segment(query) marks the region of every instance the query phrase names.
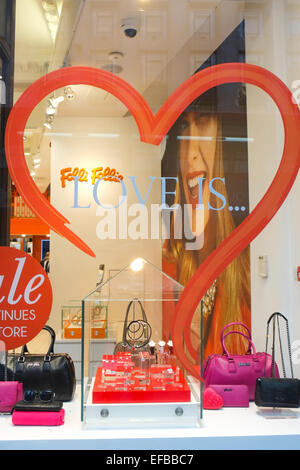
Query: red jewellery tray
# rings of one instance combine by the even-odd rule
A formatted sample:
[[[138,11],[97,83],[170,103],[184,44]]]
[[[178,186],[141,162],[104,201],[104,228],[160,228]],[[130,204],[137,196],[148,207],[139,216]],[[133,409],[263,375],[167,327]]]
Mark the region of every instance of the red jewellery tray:
[[[166,384],[164,389],[157,389],[151,385],[141,386],[135,384],[124,386],[119,383],[104,384],[102,380],[102,369],[100,366],[97,370],[92,393],[92,404],[107,403],[144,403],[191,402],[191,392],[181,370],[179,370],[177,380],[172,384]],[[139,372],[138,368],[132,371],[132,376],[138,376]]]

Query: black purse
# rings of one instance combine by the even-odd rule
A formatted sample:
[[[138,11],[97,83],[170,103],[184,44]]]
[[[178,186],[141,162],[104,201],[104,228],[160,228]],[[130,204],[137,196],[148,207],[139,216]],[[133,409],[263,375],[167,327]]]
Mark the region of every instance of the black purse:
[[[141,302],[139,299],[133,299],[128,305],[126,311],[123,330],[122,341],[116,344],[114,351],[114,355],[118,352],[128,352],[137,353],[143,351],[150,351],[149,342],[151,337],[152,331],[150,324],[148,323],[145,311]],[[135,306],[136,302],[139,306],[141,311],[141,319],[137,318],[135,310]],[[129,322],[129,314],[132,307],[133,311],[133,320]]]
[[[52,391],[54,395],[54,399],[60,401],[71,401],[74,396],[76,385],[75,369],[71,357],[65,353],[54,353],[54,348],[56,336],[54,331],[51,327],[46,325],[43,329],[50,333],[51,339],[49,348],[46,354],[29,354],[26,343],[23,347],[20,354],[7,353],[6,372],[4,366],[0,370],[0,380],[3,381],[6,375],[8,380],[13,380],[23,383],[23,393],[29,390],[37,392],[48,390]]]
[[[256,379],[255,399],[255,404],[260,407],[298,408],[300,405],[300,380],[295,378],[294,377],[291,350],[288,321],[286,317],[280,313],[276,312],[268,319],[267,325],[266,348],[266,354],[268,347],[269,330],[271,322],[273,322],[272,358],[272,377],[265,377],[265,372],[263,377]],[[280,333],[279,320],[280,318],[285,321],[287,337],[287,341],[291,374],[291,378],[286,378],[286,370],[283,355],[282,341]],[[281,356],[283,376],[282,378],[276,378],[274,373],[275,369],[275,335],[276,325],[277,323],[278,337]]]

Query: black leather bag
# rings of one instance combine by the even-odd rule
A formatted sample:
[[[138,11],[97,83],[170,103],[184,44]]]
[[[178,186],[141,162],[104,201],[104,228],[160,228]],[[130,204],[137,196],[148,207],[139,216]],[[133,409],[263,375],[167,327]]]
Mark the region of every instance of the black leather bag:
[[[273,323],[272,359],[272,377],[261,377],[256,380],[255,399],[255,404],[260,407],[287,408],[299,408],[300,404],[300,383],[299,379],[294,378],[289,334],[288,321],[282,314],[275,312],[268,320],[267,324],[266,353],[268,348],[269,328],[272,321]],[[283,356],[282,343],[280,332],[279,323],[280,318],[285,321],[287,336],[287,341],[290,364],[291,378],[286,377],[286,370]],[[275,364],[275,320],[277,321],[278,337],[280,348],[282,364],[282,368],[284,377],[278,378],[274,376]]]
[[[50,333],[51,339],[50,345],[46,354],[32,354],[28,352],[27,345],[23,346],[20,354],[14,354],[8,353],[7,358],[7,372],[8,380],[14,380],[23,383],[23,392],[30,390],[39,392],[40,391],[51,390],[55,394],[55,400],[66,402],[73,399],[76,387],[76,381],[74,364],[70,356],[65,353],[54,353],[54,348],[56,336],[54,331],[51,327],[46,325],[43,329]],[[0,380],[5,380],[1,376]]]
[[[150,324],[148,323],[145,311],[141,302],[139,299],[134,299],[128,304],[125,316],[123,331],[122,341],[116,344],[114,351],[114,355],[118,352],[129,352],[136,353],[144,351],[150,351],[149,344],[152,332]],[[141,318],[138,318],[135,310],[135,306],[136,302],[139,305],[141,313]],[[133,312],[133,320],[129,322],[129,315],[132,308]]]
[[[256,389],[255,402],[257,406],[264,407],[299,408],[300,402],[300,380],[293,378],[258,378],[256,382]]]

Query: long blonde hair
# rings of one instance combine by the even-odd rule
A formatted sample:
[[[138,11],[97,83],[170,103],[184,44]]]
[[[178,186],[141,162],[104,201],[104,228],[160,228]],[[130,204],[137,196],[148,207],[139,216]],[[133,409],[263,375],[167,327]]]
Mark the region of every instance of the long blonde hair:
[[[235,259],[229,265],[218,278],[218,284],[222,285],[222,324],[225,325],[231,322],[238,321],[243,321],[243,306],[250,310],[250,271],[249,248],[245,250]],[[170,239],[168,245],[168,255],[175,261],[177,268],[177,279],[182,285],[186,285],[199,266],[198,255],[197,251],[185,250],[184,245],[184,240],[174,238],[174,217],[172,215]],[[234,229],[235,225],[232,214],[227,208],[220,210],[214,211],[215,223],[215,241],[213,249],[219,245]],[[214,176],[224,178],[224,171],[222,145],[221,125],[221,121],[218,117],[218,128],[215,159],[213,172]],[[179,170],[175,203],[180,204],[184,204],[184,193],[182,185],[182,178]],[[224,195],[228,201],[226,186],[220,180],[215,180],[214,186],[216,191]],[[216,208],[221,207],[221,200],[212,194],[210,203]],[[245,343],[238,338],[238,344]]]

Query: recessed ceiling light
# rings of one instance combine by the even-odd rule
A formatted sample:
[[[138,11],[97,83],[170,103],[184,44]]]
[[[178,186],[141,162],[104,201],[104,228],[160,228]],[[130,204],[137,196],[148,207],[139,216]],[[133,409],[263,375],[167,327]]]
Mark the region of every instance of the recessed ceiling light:
[[[118,74],[122,72],[123,69],[124,68],[119,65],[114,63],[110,63],[112,64],[106,64],[100,68],[106,71],[108,71],[114,74]]]

